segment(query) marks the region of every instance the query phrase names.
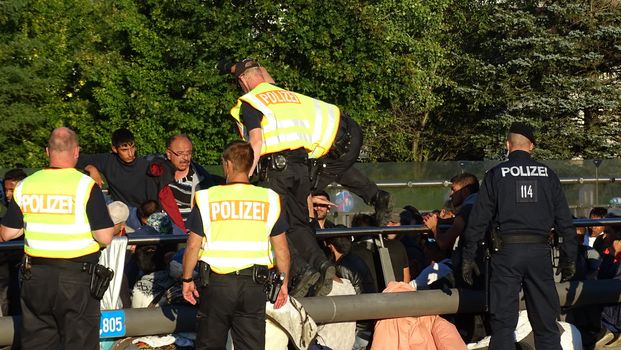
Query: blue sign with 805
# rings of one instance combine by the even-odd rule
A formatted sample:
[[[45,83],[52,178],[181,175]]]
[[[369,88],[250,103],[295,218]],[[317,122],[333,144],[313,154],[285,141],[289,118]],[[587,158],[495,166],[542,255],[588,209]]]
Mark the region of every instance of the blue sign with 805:
[[[100,338],[123,337],[126,332],[124,311],[120,310],[112,310],[108,311],[101,311],[100,330]]]

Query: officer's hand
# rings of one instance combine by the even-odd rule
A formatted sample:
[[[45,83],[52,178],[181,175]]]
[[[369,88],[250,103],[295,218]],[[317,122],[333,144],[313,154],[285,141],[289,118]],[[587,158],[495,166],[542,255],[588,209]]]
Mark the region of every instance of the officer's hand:
[[[276,300],[274,304],[274,309],[277,309],[283,306],[287,303],[289,298],[287,286],[286,284],[283,284],[280,290]]]
[[[566,282],[570,280],[574,276],[576,271],[575,264],[573,263],[561,263],[563,264],[559,264],[559,266],[557,270],[556,275],[561,275],[561,279],[560,282]]]
[[[183,287],[182,292],[184,299],[194,306],[197,302],[196,298],[198,298],[199,294],[196,288],[194,281],[190,281],[192,282],[183,282]]]
[[[480,272],[476,263],[474,260],[466,259],[465,258],[462,262],[462,278],[468,285],[472,286],[474,282],[473,279],[473,273],[479,276]]]

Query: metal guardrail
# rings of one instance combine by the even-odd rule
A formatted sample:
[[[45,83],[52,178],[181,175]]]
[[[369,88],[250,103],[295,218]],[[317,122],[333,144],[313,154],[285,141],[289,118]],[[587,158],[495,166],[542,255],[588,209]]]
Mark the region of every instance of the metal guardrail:
[[[359,320],[456,313],[481,312],[484,306],[484,296],[482,291],[452,289],[448,291],[432,290],[409,293],[370,294],[347,296],[302,298],[301,302],[317,323],[327,323]],[[181,305],[150,309],[125,309],[126,336],[134,336],[165,334],[194,329],[196,309],[189,306]],[[570,306],[621,302],[621,281],[617,280],[600,280],[557,284],[557,290],[563,306]],[[359,236],[378,235],[386,233],[412,233],[417,234],[429,232],[428,228],[422,225],[327,229],[317,231],[318,237],[323,238],[342,236]],[[18,336],[20,317],[0,317],[0,345],[11,345]],[[188,236],[164,235],[160,236],[144,235],[129,235],[128,244],[184,243]],[[575,227],[611,225],[621,225],[621,218],[607,218],[605,219],[577,219],[573,221]],[[23,248],[23,241],[0,242],[0,250]]]
[[[323,239],[333,237],[378,235],[392,233],[417,234],[431,232],[425,225],[404,225],[402,226],[370,227],[342,228],[336,228],[317,230],[316,234],[318,238]],[[187,236],[183,235],[162,235],[158,236],[150,235],[136,235],[128,234],[128,244],[135,245],[166,243],[183,243],[187,240]],[[603,219],[575,219],[572,224],[576,227],[607,226],[606,225],[616,226],[621,225],[621,218],[605,218]],[[23,241],[19,240],[4,242],[0,243],[0,251],[23,248]],[[447,225],[440,225],[441,229],[450,227]]]
[[[430,315],[480,312],[484,310],[484,291],[461,289],[452,289],[447,291],[437,290],[427,290],[415,292],[387,293],[379,293],[345,296],[303,298],[299,300],[316,323],[326,323],[343,322],[368,319],[378,319]],[[143,336],[195,330],[196,308],[188,305],[173,305],[159,308],[124,309],[126,330],[124,336]],[[570,282],[555,284],[562,306],[566,307],[599,304],[612,304],[621,302],[621,280],[603,280],[599,281]],[[19,339],[20,317],[0,317],[0,345],[10,345]],[[525,309],[522,302],[520,308]]]
[[[396,188],[409,187],[407,188],[421,187],[440,186],[449,187],[452,183],[448,180],[437,180],[433,181],[406,181],[384,182],[377,182],[378,187],[383,188]],[[585,184],[592,183],[596,184],[601,183],[614,183],[621,180],[621,178],[615,177],[591,177],[585,178],[579,177],[581,178],[563,178],[559,179],[562,184]],[[341,188],[342,186],[335,184],[330,185],[335,188]]]

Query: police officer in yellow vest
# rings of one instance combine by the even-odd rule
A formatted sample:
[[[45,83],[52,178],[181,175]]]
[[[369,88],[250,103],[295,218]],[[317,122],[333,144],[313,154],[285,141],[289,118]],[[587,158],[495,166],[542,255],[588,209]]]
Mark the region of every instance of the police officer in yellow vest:
[[[279,308],[288,301],[287,279],[289,272],[289,252],[285,234],[287,224],[282,214],[279,195],[271,190],[249,184],[248,174],[252,166],[254,157],[252,147],[246,142],[236,141],[225,147],[222,158],[226,184],[196,192],[195,205],[186,224],[190,231],[183,259],[183,297],[195,305],[199,296],[198,331],[196,342],[196,349],[224,349],[230,329],[235,349],[265,349],[265,312],[266,294],[258,276],[274,265],[284,276],[283,284],[274,303],[274,308]],[[209,283],[199,291],[192,277],[198,260],[210,265]]]
[[[65,349],[99,349],[100,301],[91,295],[89,269],[97,264],[99,257],[100,243],[106,245],[112,241],[114,226],[109,216],[102,192],[92,179],[74,169],[79,155],[79,147],[76,133],[62,126],[51,133],[46,150],[50,167],[36,172],[19,183],[0,230],[2,240],[10,240],[25,234],[24,247],[28,262],[23,269],[23,283],[21,291],[22,321],[21,348],[26,349],[56,349],[62,344]]]
[[[248,175],[250,176],[258,165],[262,182],[281,196],[286,217],[290,228],[287,235],[292,256],[293,296],[304,297],[311,286],[315,285],[315,295],[327,295],[331,290],[336,270],[317,243],[314,231],[309,221],[308,200],[311,189],[308,165],[308,150],[314,148],[313,144],[320,143],[327,148],[327,141],[323,142],[315,140],[318,131],[314,130],[316,122],[313,114],[306,113],[310,107],[320,115],[338,117],[338,107],[301,95],[281,89],[269,83],[271,79],[265,70],[253,60],[244,60],[234,67],[235,74],[242,88],[246,94],[241,97],[231,113],[237,122],[241,136],[251,144],[254,152],[254,161]],[[336,127],[327,134],[337,132]],[[326,139],[334,136],[329,134]]]
[[[246,135],[248,119],[243,117],[249,109],[243,103],[248,103],[263,114],[264,118],[261,122],[264,134],[263,146],[268,149],[274,145],[282,146],[293,140],[304,144],[311,162],[311,191],[323,191],[330,183],[336,182],[359,196],[368,204],[374,206],[378,225],[385,225],[392,211],[392,199],[389,193],[379,189],[377,185],[353,166],[359,157],[363,140],[362,130],[356,122],[334,105],[271,85],[273,80],[267,71],[253,59],[245,59],[232,66],[231,70],[239,77],[240,85],[244,86],[248,69],[254,69],[260,72],[266,83],[257,86],[249,93],[241,97],[231,112],[237,122],[242,136]],[[285,129],[284,133],[276,129]],[[284,117],[286,122],[280,122]]]

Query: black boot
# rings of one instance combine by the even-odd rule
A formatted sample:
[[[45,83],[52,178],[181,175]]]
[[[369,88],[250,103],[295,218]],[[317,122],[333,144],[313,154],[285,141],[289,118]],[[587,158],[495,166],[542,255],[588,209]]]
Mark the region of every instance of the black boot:
[[[314,269],[309,267],[303,272],[294,278],[293,284],[293,288],[290,295],[297,299],[305,297],[312,286],[316,284],[320,280],[321,274]]]
[[[321,264],[320,268],[321,276],[317,282],[315,286],[315,296],[326,296],[331,292],[333,284],[334,277],[336,276],[336,267],[331,261],[327,260]]]
[[[371,201],[371,203],[374,207],[375,211],[375,218],[377,226],[385,226],[389,219],[392,213],[393,207],[393,199],[390,193],[380,189],[375,195]]]

